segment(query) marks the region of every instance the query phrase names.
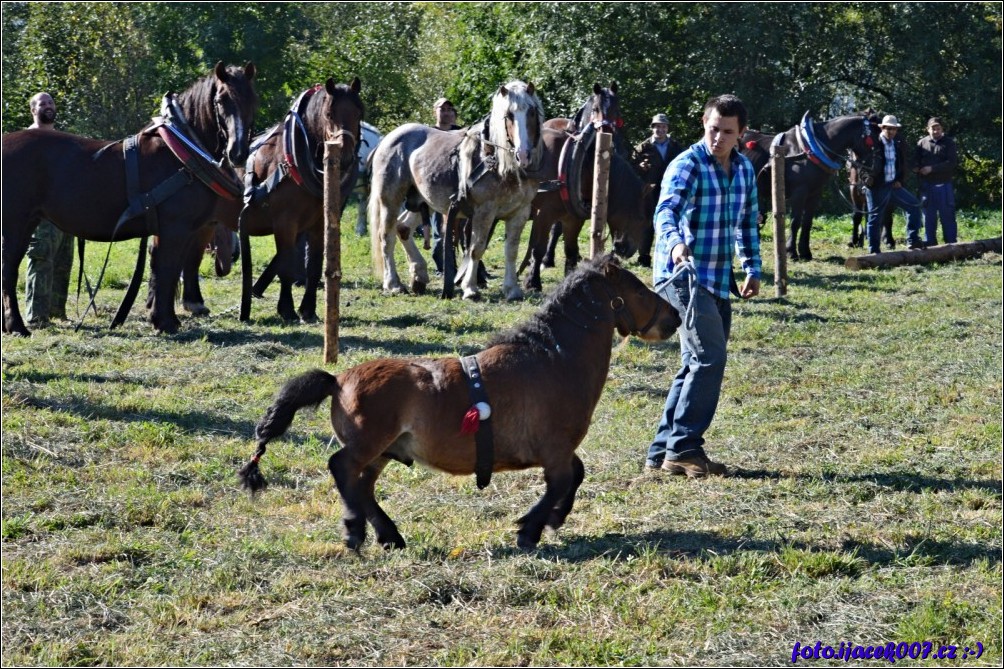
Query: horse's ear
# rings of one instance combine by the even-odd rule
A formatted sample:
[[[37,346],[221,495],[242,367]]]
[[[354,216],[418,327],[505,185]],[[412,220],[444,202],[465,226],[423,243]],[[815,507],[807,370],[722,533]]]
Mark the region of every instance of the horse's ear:
[[[361,81],[358,77],[354,77],[350,85],[350,90],[357,94],[361,91]]]
[[[252,61],[248,61],[244,67],[245,77],[249,80],[253,79],[256,73],[256,68]]]
[[[617,83],[612,81],[609,87],[609,88],[612,93],[615,94],[617,93]]]
[[[596,96],[602,93],[602,88],[600,84],[601,83],[596,82],[597,83],[594,83],[593,92]]]
[[[226,70],[226,68],[223,61],[218,61],[214,68],[214,72],[217,79],[224,83],[228,81],[229,75]]]
[[[532,96],[535,95],[535,88],[534,84],[531,82],[527,84],[527,91],[528,95]]]
[[[509,92],[505,85],[500,85],[499,89],[496,94],[503,96],[503,97],[507,97]]]
[[[325,83],[325,90],[330,96],[334,96],[336,91],[336,85],[334,79],[330,76]]]

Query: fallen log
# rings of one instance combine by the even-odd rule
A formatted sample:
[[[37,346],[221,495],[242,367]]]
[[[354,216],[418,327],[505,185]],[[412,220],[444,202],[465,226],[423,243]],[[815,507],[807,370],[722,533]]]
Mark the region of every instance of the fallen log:
[[[994,252],[1000,254],[1002,250],[1002,237],[971,242],[938,245],[921,249],[887,252],[846,258],[845,267],[852,270],[869,269],[880,267],[892,267],[896,266],[924,264],[974,258],[988,252]]]

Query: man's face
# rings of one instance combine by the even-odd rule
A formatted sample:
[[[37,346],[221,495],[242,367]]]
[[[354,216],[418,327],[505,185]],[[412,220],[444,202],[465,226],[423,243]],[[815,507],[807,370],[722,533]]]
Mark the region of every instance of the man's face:
[[[44,94],[37,98],[35,102],[36,108],[34,114],[36,121],[40,123],[49,124],[54,123],[56,112],[55,104],[51,96]]]
[[[889,126],[882,126],[881,133],[887,140],[891,140],[895,138],[898,132],[898,128]]]
[[[940,140],[944,136],[944,132],[943,127],[939,124],[932,124],[927,127],[930,135],[935,141]]]
[[[454,108],[451,105],[445,104],[434,109],[437,126],[443,127],[447,127],[454,124],[456,119],[456,113]]]
[[[704,142],[711,153],[721,162],[728,160],[732,150],[736,147],[745,128],[740,128],[738,117],[734,116],[722,117],[717,110],[712,109],[704,119]]]
[[[652,124],[653,138],[660,141],[664,140],[668,134],[668,125],[661,123]]]

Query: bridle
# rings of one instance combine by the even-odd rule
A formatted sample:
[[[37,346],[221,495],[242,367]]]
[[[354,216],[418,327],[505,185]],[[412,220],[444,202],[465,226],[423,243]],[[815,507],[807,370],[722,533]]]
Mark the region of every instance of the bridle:
[[[654,309],[652,315],[643,326],[638,327],[634,316],[628,308],[624,299],[604,284],[603,288],[608,300],[608,305],[613,313],[613,321],[616,329],[618,322],[623,322],[629,335],[640,336],[652,328],[659,318],[659,309],[658,302]],[[590,303],[594,305],[602,305],[602,301],[595,298],[590,289],[590,282],[584,282],[582,289]],[[565,311],[564,316],[574,324],[585,330],[590,330],[591,326],[578,321]],[[599,316],[593,315],[594,322],[600,320]],[[574,306],[583,307],[582,302],[577,302]]]

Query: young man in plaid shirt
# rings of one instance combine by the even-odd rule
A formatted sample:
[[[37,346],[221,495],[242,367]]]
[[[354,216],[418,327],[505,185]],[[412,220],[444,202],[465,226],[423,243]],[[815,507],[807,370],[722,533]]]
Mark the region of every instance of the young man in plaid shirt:
[[[647,454],[646,467],[694,477],[728,474],[725,465],[709,460],[703,448],[703,435],[712,422],[719,398],[727,358],[726,347],[731,321],[730,287],[743,299],[759,294],[761,265],[756,221],[758,216],[756,178],[752,165],[736,148],[746,127],[748,114],[741,100],[731,94],[709,99],[703,114],[704,137],[675,158],[665,173],[654,222],[656,245],[653,269],[655,287],[677,310],[685,321],[679,330],[682,364],[670,388],[658,429]],[[733,254],[739,256],[746,277],[740,290],[732,278]]]

